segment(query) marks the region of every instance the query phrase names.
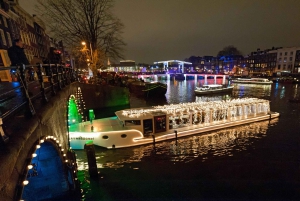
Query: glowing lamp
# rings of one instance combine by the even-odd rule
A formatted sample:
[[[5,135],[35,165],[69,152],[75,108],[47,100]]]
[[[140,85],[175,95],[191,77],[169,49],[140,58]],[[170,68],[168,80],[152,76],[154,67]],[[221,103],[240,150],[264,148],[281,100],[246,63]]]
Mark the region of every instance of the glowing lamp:
[[[23,185],[27,185],[29,182],[28,180],[24,180],[23,183]]]

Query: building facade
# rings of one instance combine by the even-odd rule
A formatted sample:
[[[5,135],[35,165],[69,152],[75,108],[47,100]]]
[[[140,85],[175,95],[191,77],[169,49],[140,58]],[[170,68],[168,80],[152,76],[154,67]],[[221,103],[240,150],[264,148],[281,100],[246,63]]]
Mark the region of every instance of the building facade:
[[[0,61],[0,65],[4,67],[4,60],[10,59],[4,55],[8,48],[12,46],[14,39],[21,39],[24,44],[24,51],[29,62],[35,57],[37,57],[43,60],[47,58],[50,47],[50,37],[46,33],[46,27],[44,22],[39,18],[35,15],[32,16],[28,13],[19,5],[18,0],[0,0],[0,50],[1,56]],[[62,41],[60,43],[53,41],[56,43],[51,45],[54,47],[58,47],[63,50]],[[5,65],[10,65],[7,61]],[[64,57],[64,51],[62,56]]]
[[[288,47],[286,48],[282,48],[277,50],[277,61],[275,71],[275,73],[279,74],[286,73],[299,73],[299,55],[300,47]]]

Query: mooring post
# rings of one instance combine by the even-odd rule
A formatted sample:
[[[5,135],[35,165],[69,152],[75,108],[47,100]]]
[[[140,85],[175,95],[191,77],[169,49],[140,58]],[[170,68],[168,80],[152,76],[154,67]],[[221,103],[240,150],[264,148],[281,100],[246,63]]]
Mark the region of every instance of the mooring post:
[[[97,164],[96,161],[94,145],[91,143],[89,143],[84,145],[84,148],[86,152],[88,161],[89,173],[91,178],[98,178]]]
[[[177,144],[177,130],[174,130],[175,134],[176,146]]]

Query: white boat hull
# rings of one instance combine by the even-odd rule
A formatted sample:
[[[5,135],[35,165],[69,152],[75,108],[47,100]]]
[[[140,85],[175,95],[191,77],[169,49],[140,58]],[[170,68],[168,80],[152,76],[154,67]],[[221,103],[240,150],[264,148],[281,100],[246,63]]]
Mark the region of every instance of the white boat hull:
[[[135,146],[153,143],[155,137],[155,142],[158,142],[187,136],[204,132],[216,130],[240,125],[259,121],[266,120],[279,117],[279,113],[271,112],[267,114],[260,114],[244,117],[235,117],[228,120],[222,120],[210,123],[205,123],[198,125],[193,125],[177,128],[173,130],[170,130],[145,137],[144,136],[141,131],[133,129],[126,129],[126,127],[113,128],[113,125],[111,130],[104,131],[98,132],[70,132],[70,144],[73,149],[84,149],[84,146],[88,140],[93,141],[93,144],[102,147],[110,149],[113,148],[122,148]],[[175,130],[177,131],[177,135],[175,134]],[[116,118],[115,121],[119,121]]]
[[[206,95],[211,94],[226,93],[231,93],[233,89],[232,85],[231,87],[219,89],[209,90],[196,90],[198,89],[194,90],[194,91],[196,95]]]

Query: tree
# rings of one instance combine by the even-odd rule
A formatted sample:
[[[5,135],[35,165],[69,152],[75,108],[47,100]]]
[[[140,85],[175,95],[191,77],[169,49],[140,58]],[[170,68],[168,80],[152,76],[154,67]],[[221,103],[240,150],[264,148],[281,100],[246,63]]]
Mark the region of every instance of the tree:
[[[117,59],[123,58],[122,52],[125,45],[121,36],[124,25],[117,17],[113,15],[112,10],[114,4],[114,0],[37,0],[37,12],[46,23],[50,30],[49,34],[58,39],[63,40],[69,50],[76,56],[80,57],[80,54],[84,53],[84,60],[90,59],[90,66],[93,72],[96,73],[97,69],[104,67],[108,58]],[[85,41],[86,46],[82,49],[81,41]]]
[[[223,50],[219,51],[218,55],[217,55],[218,57],[227,56],[238,55],[242,55],[242,54],[237,48],[232,45],[230,45],[225,47],[224,46]]]

